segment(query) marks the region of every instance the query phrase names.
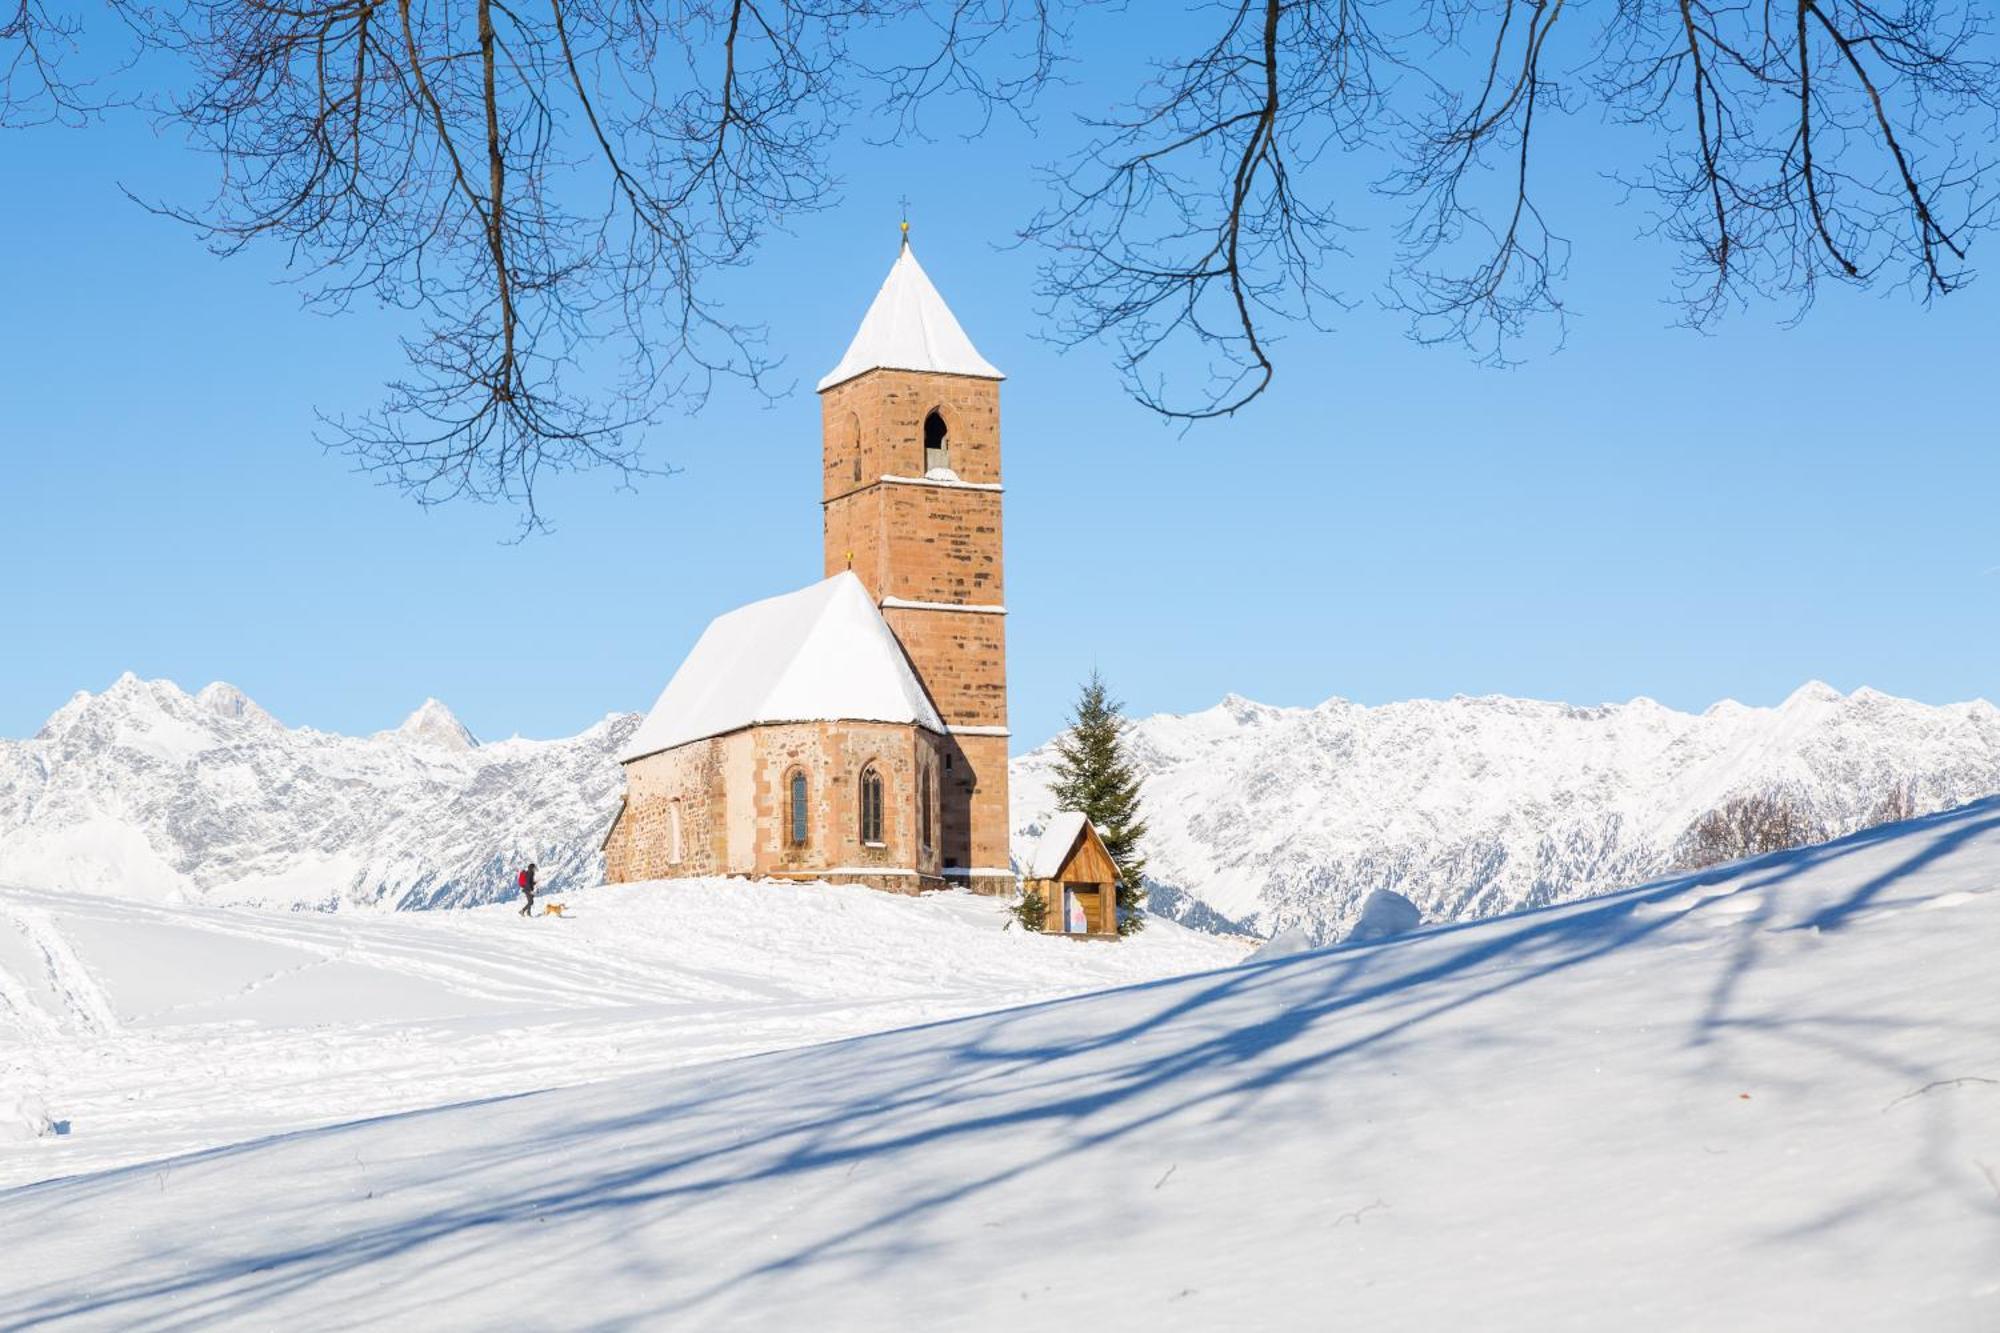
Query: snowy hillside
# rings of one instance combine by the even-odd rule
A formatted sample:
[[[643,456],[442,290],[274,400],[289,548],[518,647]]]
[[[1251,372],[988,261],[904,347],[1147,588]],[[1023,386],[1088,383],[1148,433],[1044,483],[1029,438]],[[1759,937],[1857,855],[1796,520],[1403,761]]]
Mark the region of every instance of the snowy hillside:
[[[1606,892],[1669,871],[1675,846],[1696,819],[1736,794],[1784,791],[1804,802],[1831,834],[1857,829],[1898,786],[1913,787],[1917,812],[1943,809],[2000,792],[2000,710],[1984,701],[1935,708],[1862,688],[1847,696],[1814,682],[1772,709],[1723,702],[1695,716],[1645,700],[1586,708],[1497,697],[1413,701],[1369,708],[1335,698],[1313,709],[1273,708],[1232,696],[1207,712],[1137,719],[1133,731],[1150,831],[1148,875],[1160,881],[1153,906],[1197,925],[1236,920],[1266,935],[1294,925],[1320,942],[1341,938],[1370,889],[1387,887],[1413,900],[1433,922],[1469,919]],[[1051,806],[1045,790],[1054,753],[1045,745],[1012,765],[1016,852],[1031,842]]]
[[[2000,1010],[1992,1002],[2000,937],[2000,802],[1570,906],[780,1054],[319,1129],[0,1195],[0,1326],[409,1326],[872,1330],[1327,1328],[1988,1330],[2000,1326]]]
[[[511,869],[537,859],[544,882],[557,889],[602,878],[598,843],[624,789],[613,755],[637,720],[615,715],[570,740],[478,743],[440,702],[429,700],[399,728],[360,739],[283,726],[238,691],[218,682],[191,696],[167,681],[142,681],[128,673],[101,694],[78,693],[31,741],[0,741],[0,881],[160,901],[231,902],[313,907],[378,903],[409,907],[457,905],[512,896]]]
[[[1246,946],[1164,924],[1124,947],[1085,944],[1013,930],[1002,903],[957,892],[912,899],[859,888],[696,880],[593,888],[564,896],[565,918],[524,920],[509,906],[453,912],[298,914],[150,904],[0,886],[0,1187],[363,1116],[521,1092],[822,1041],[1235,963]]]

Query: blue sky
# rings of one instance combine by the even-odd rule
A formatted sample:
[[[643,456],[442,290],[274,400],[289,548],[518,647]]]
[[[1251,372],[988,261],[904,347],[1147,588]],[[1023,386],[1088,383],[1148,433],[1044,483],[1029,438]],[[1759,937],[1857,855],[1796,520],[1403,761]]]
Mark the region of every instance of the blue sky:
[[[1771,306],[1732,316],[1707,336],[1672,328],[1672,259],[1593,169],[1633,149],[1632,133],[1577,118],[1549,162],[1564,229],[1577,243],[1566,293],[1576,314],[1565,349],[1498,372],[1453,349],[1416,347],[1374,300],[1368,232],[1342,285],[1362,300],[1327,333],[1291,329],[1273,391],[1240,417],[1180,434],[1124,398],[1103,348],[1060,354],[1040,339],[1032,252],[1006,246],[1039,195],[1034,170],[1067,133],[1055,107],[1040,136],[1009,127],[985,140],[842,148],[842,202],[796,222],[725,288],[739,318],[764,321],[798,388],[774,407],[733,391],[652,433],[653,457],[682,471],[628,493],[601,477],[565,480],[546,494],[556,531],[514,546],[507,512],[468,506],[423,511],[316,448],[313,412],[368,409],[398,363],[396,319],[370,310],[335,319],[303,311],[274,253],[219,261],[178,225],[144,214],[118,190],[199,200],[213,167],[143,121],[0,134],[0,493],[8,523],[0,606],[0,735],[27,736],[76,689],[102,689],[120,672],[237,684],[286,722],[352,732],[385,727],[434,694],[483,735],[557,736],[651,701],[711,615],[819,575],[816,377],[837,359],[894,255],[898,197],[910,197],[917,252],[983,353],[1010,374],[1003,397],[1012,698],[1017,750],[1057,728],[1079,678],[1098,666],[1136,712],[1202,709],[1230,690],[1276,704],[1500,692],[1589,703],[1648,695],[1678,707],[1775,702],[1809,677],[1939,702],[2000,693],[2000,461],[1993,405],[2000,289],[1987,282],[1926,309],[1903,296],[1828,292],[1800,326]]]

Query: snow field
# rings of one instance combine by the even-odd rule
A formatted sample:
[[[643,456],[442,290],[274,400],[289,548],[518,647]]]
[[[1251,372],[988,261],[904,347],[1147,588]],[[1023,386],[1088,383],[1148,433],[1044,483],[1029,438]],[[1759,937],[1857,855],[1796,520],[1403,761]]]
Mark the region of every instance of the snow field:
[[[67,1135],[7,1133],[0,1115],[0,1187],[331,1122],[795,1046],[1226,964],[1245,947],[1164,924],[1118,946],[1069,941],[1010,930],[1002,903],[958,893],[905,899],[864,889],[715,880],[599,887],[560,897],[571,915],[522,920],[513,906],[419,913],[273,913],[246,909],[173,907],[0,887],[0,1088],[32,1099],[38,1114],[70,1122]]]
[[[1118,1329],[1319,1328],[1987,1330],[2000,1326],[2000,802],[1585,902],[797,1050],[338,1126],[0,1194],[0,1324],[731,1328]],[[818,898],[799,930],[809,936],[840,908]]]

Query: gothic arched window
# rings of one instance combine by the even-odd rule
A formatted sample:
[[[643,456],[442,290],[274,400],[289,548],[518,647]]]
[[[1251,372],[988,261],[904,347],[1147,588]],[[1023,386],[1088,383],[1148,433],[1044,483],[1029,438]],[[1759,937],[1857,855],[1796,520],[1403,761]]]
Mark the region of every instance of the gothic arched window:
[[[808,788],[806,776],[802,770],[795,769],[791,772],[787,785],[789,797],[788,841],[793,847],[804,847],[808,839]]]
[[[933,410],[927,416],[924,423],[924,467],[926,472],[934,469],[950,467],[949,454],[948,428],[940,412]]]
[[[674,799],[669,806],[669,863],[677,865],[681,863],[684,857],[683,825],[682,820],[682,805],[680,799]]]
[[[843,445],[852,455],[852,481],[857,483],[862,480],[863,470],[860,441],[860,429],[858,415],[849,412],[845,425]]]
[[[933,847],[933,815],[932,798],[933,786],[931,770],[924,766],[919,773],[919,815],[920,841],[923,850],[928,851]]]
[[[859,787],[859,829],[861,841],[865,844],[880,845],[883,841],[883,820],[884,790],[881,775],[872,763],[862,770]]]

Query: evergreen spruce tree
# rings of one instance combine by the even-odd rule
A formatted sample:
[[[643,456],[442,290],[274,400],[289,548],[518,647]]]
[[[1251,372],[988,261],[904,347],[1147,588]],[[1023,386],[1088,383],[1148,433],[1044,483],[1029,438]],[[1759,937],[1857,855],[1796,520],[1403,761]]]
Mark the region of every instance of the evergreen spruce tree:
[[[1040,892],[1030,889],[1024,891],[1023,896],[1011,909],[1016,920],[1025,928],[1031,931],[1039,932],[1046,929],[1047,905]]]
[[[1130,934],[1144,927],[1140,910],[1144,896],[1142,876],[1145,861],[1138,848],[1147,828],[1140,811],[1140,783],[1126,754],[1124,734],[1127,724],[1120,703],[1112,698],[1100,675],[1094,670],[1080,692],[1071,727],[1055,741],[1058,756],[1051,790],[1060,809],[1081,811],[1098,829],[1119,871],[1117,898],[1120,934]]]

